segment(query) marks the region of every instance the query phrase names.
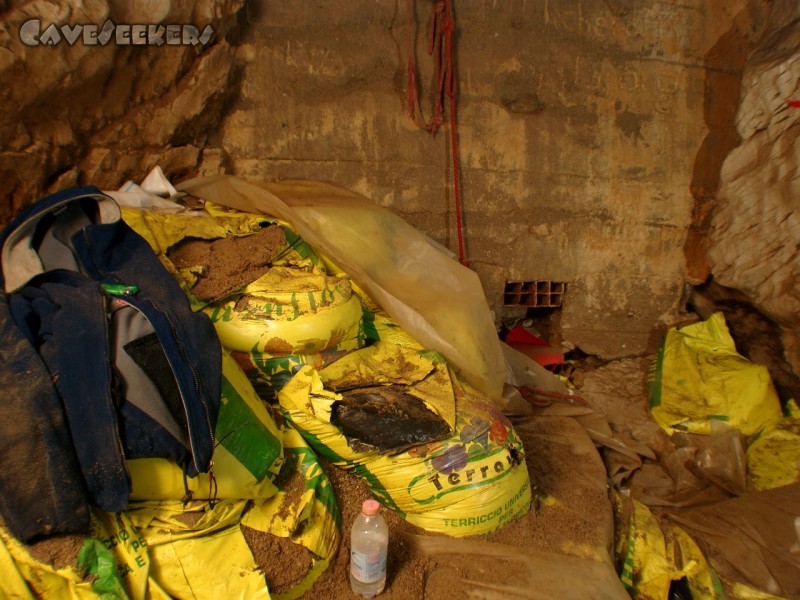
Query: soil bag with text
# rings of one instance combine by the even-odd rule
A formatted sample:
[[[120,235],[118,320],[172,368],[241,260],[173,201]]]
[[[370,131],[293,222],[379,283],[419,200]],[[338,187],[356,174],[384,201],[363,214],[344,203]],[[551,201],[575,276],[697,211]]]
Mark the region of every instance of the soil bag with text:
[[[492,531],[530,509],[531,488],[522,445],[510,423],[490,400],[453,376],[439,353],[401,346],[387,342],[377,342],[318,371],[304,365],[277,395],[285,414],[321,456],[363,478],[376,498],[414,525],[453,536],[475,535]]]
[[[766,367],[751,362],[738,353],[726,325],[722,313],[715,313],[708,320],[677,329],[669,330],[649,375],[649,401],[653,417],[664,430],[671,434],[677,431],[706,434],[711,433],[711,421],[723,421],[748,437],[781,420],[780,403]]]
[[[248,213],[205,202],[202,209],[185,209],[168,213],[139,208],[125,208],[123,214],[127,222],[148,241],[164,265],[180,283],[196,310],[201,310],[209,316],[224,348],[229,350],[264,399],[271,400],[298,364],[321,364],[331,357],[362,346],[362,304],[352,289],[350,278],[327,262],[294,233],[288,225],[272,217]]]

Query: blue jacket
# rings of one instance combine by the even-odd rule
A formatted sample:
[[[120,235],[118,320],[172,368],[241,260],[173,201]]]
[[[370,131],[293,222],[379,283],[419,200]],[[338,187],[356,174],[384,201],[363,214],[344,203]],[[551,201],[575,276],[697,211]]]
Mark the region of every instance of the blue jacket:
[[[54,390],[63,408],[62,422],[56,414],[51,425],[36,427],[27,387],[13,384],[14,407],[3,409],[26,415],[15,421],[29,430],[30,443],[46,454],[41,462],[19,466],[19,473],[0,469],[0,496],[19,482],[16,477],[44,477],[57,491],[67,486],[94,505],[109,511],[126,510],[131,489],[124,459],[155,456],[173,459],[189,477],[210,470],[221,385],[221,345],[207,315],[193,312],[183,291],[148,245],[122,219],[115,201],[90,185],[59,192],[32,205],[10,223],[0,235],[0,283],[4,288],[9,310],[5,314],[0,304],[0,332],[28,343],[22,362],[37,363],[39,375],[35,377],[51,412],[56,413],[51,396]],[[28,506],[10,506],[0,500],[0,509],[7,522],[21,521],[6,511],[36,511],[49,524],[37,533],[75,530],[72,521],[60,522],[57,499],[39,507],[33,491]],[[0,439],[0,465],[16,459],[23,451],[7,444],[8,439]],[[63,462],[63,473],[48,473],[49,465]],[[16,529],[9,523],[13,533],[25,539],[31,531]],[[80,477],[75,477],[75,463],[76,458]],[[0,368],[10,368],[0,360]]]

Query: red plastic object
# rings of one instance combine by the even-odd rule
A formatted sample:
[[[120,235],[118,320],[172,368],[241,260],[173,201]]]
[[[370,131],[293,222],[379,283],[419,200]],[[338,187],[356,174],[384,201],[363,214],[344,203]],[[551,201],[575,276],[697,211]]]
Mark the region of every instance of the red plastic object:
[[[508,332],[504,340],[507,343],[518,343],[540,345],[549,345],[546,341],[536,336],[522,326],[520,325],[516,325]]]
[[[563,353],[526,329],[520,325],[517,325],[510,330],[504,339],[505,343],[527,356],[544,367],[548,367],[565,363],[565,359]]]

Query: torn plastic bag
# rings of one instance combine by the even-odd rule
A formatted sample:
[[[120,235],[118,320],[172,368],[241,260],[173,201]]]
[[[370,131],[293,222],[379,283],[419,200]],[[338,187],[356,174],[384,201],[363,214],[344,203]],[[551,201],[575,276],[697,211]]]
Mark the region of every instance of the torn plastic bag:
[[[501,403],[506,367],[493,321],[477,274],[461,265],[436,247],[421,233],[395,215],[360,196],[344,189],[316,182],[293,182],[254,184],[231,176],[212,176],[182,182],[177,188],[201,198],[248,212],[271,215],[289,223],[304,240],[339,266],[405,329],[425,347],[439,351],[464,379],[493,402]]]
[[[223,598],[272,598],[286,600],[297,598],[310,588],[326,568],[337,551],[341,537],[341,515],[330,483],[313,452],[295,429],[287,428],[281,432],[287,458],[283,464],[276,484],[278,488],[270,498],[256,502],[232,499],[220,500],[211,504],[205,499],[186,502],[134,502],[128,511],[119,514],[92,509],[91,530],[84,543],[92,552],[81,553],[76,564],[56,569],[41,562],[0,524],[0,598],[67,598],[71,600],[94,600],[99,597],[113,597],[119,600],[167,600],[173,598],[194,598],[199,600]],[[264,555],[264,548],[275,552],[274,537],[299,547],[308,555],[308,568],[299,578],[282,587],[270,588],[270,577],[280,574],[275,555]],[[294,548],[291,556],[298,556],[300,551]]]
[[[74,600],[96,600],[100,598],[112,598],[116,600],[129,600],[130,596],[119,574],[114,556],[108,548],[100,541],[89,537],[85,539],[74,564],[57,568],[40,562],[32,555],[28,548],[11,535],[0,522],[0,597],[17,600],[55,599]],[[147,600],[168,600],[166,594],[159,595],[154,589]]]
[[[290,227],[271,218],[226,208],[207,201],[203,209],[166,214],[153,211],[129,208],[123,210],[125,220],[148,241],[166,267],[179,281],[196,307],[201,307],[211,319],[224,347],[232,351],[264,398],[274,398],[274,392],[286,381],[286,358],[296,357],[293,362],[308,362],[310,356],[328,355],[355,349],[363,345],[362,306],[352,289],[349,277],[326,264]],[[231,244],[250,238],[250,251],[237,253],[225,262],[224,272],[217,267],[211,248],[216,244]],[[266,229],[281,228],[282,244],[257,239]],[[254,263],[263,267],[254,273],[252,269]],[[195,249],[187,253],[190,244]]]
[[[452,376],[442,358],[425,350],[406,348],[383,341],[345,356],[319,372],[304,365],[277,395],[285,414],[321,456],[363,478],[376,498],[414,525],[457,537],[492,531],[529,509],[532,494],[522,446],[511,424],[487,398]],[[373,353],[393,355],[393,361],[380,360],[380,370],[370,368]],[[430,427],[420,425],[419,413],[428,411]],[[413,411],[396,400],[419,403]],[[339,394],[323,387],[323,379],[329,387],[341,390]]]
[[[749,436],[781,420],[780,403],[766,367],[750,362],[738,353],[722,314],[718,312],[704,321],[678,329],[669,329],[649,376],[649,400],[653,417],[665,431],[671,434],[677,431],[706,434],[710,433],[711,421],[720,420]]]
[[[273,217],[234,210],[205,201],[202,209],[185,209],[181,212],[162,212],[156,208],[122,207],[122,218],[147,241],[166,269],[170,271],[183,288],[195,309],[232,296],[267,272],[273,266],[299,271],[306,275],[319,277],[343,275],[328,270],[323,260],[285,223]],[[241,262],[234,268],[226,268],[224,272],[217,272],[217,266],[208,264],[214,261],[214,253],[223,244],[247,246],[236,251],[235,259]],[[277,303],[291,309],[290,295],[285,293]],[[320,296],[309,300],[323,307],[328,299]],[[281,318],[284,312],[275,307],[274,313]],[[286,318],[292,316],[294,310],[285,310]],[[205,260],[206,264],[192,264],[197,259]]]
[[[732,499],[701,507],[668,512],[665,517],[688,532],[703,550],[710,563],[718,573],[729,598],[760,597],[754,594],[744,595],[745,588],[753,588],[759,592],[779,597],[792,598],[800,597],[800,530],[797,519],[800,514],[800,483],[748,494]]]
[[[210,507],[207,502],[194,502],[188,505],[180,503],[138,503],[125,513],[106,513],[98,510],[92,535],[112,550],[132,600],[145,600],[167,598],[194,598],[198,600],[211,600],[217,598],[269,598],[269,593],[262,573],[258,570],[246,541],[241,533],[239,522],[248,502],[244,500],[223,500]],[[213,577],[209,571],[213,564]]]
[[[711,422],[711,433],[707,435],[691,434],[675,434],[671,436],[666,446],[660,449],[658,461],[648,461],[632,475],[630,483],[631,494],[638,500],[649,506],[685,507],[702,505],[729,499],[730,497],[743,494],[747,489],[747,464],[742,434],[720,422]]]
[[[341,539],[342,518],[337,500],[329,480],[318,459],[300,433],[288,424],[283,430],[283,443],[287,457],[278,479],[280,490],[265,502],[251,505],[242,518],[240,525],[255,532],[280,538],[282,543],[302,547],[307,553],[308,567],[305,573],[280,585],[276,583],[271,586],[270,593],[275,600],[292,600],[301,596],[310,589],[322,573],[326,570],[338,551]],[[258,556],[262,559],[274,563],[275,556]],[[268,579],[277,573],[274,567],[268,575]],[[268,547],[274,552],[274,547]]]
[[[692,537],[679,527],[666,523],[662,524],[647,506],[635,500],[617,495],[619,530],[616,548],[620,579],[634,600],[647,600],[673,598],[670,592],[675,582],[685,580],[693,600],[718,600],[724,597],[718,575]]]
[[[319,353],[278,356],[256,352],[246,352],[232,351],[231,354],[248,377],[258,394],[264,401],[277,404],[277,394],[299,369],[303,365],[310,365],[318,370],[347,354],[347,350],[334,350]]]

